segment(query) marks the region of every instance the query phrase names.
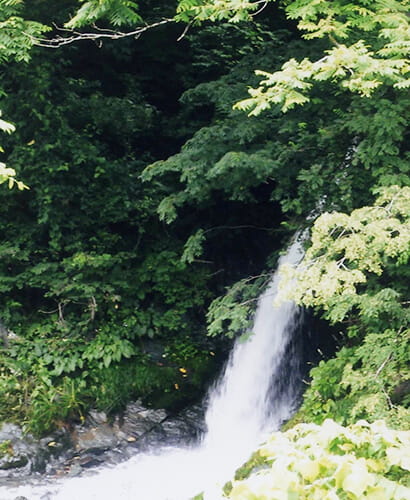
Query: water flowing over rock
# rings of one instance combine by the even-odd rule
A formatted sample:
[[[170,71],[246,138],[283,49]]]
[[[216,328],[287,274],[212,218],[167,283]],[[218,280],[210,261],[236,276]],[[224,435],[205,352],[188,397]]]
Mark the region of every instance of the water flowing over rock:
[[[182,411],[178,416],[171,416],[161,409],[149,409],[143,406],[139,400],[128,404],[124,412],[111,422],[104,412],[91,411],[83,424],[73,426],[72,430],[62,429],[49,436],[39,440],[30,435],[26,435],[20,427],[14,424],[3,424],[0,430],[0,442],[6,450],[0,458],[0,485],[30,481],[40,473],[50,477],[66,475],[75,476],[82,474],[85,470],[104,463],[110,465],[116,464],[152,446],[157,446],[164,441],[175,444],[195,439],[199,435],[203,419],[201,407],[195,407]]]
[[[4,495],[0,487],[0,499],[5,500],[14,500],[17,495],[24,495],[30,500],[129,500],[137,498],[143,500],[187,500],[203,491],[205,500],[221,500],[221,487],[264,439],[267,433],[278,429],[283,421],[289,418],[296,407],[300,394],[301,378],[299,370],[300,349],[294,333],[300,328],[300,314],[293,303],[286,302],[274,308],[273,302],[278,290],[279,276],[278,271],[259,300],[254,320],[253,332],[246,341],[239,339],[236,343],[221,379],[211,391],[207,399],[206,428],[200,439],[195,443],[189,442],[182,446],[179,439],[172,436],[172,428],[167,428],[171,421],[166,419],[152,429],[164,438],[160,448],[158,441],[147,450],[112,468],[105,467],[94,476],[68,479],[47,485],[21,487]],[[297,263],[302,257],[301,245],[295,240],[288,252],[279,262]],[[109,431],[105,422],[101,422],[105,440],[120,439],[120,434],[114,431],[115,424]],[[94,436],[79,434],[77,444],[84,447],[94,445]],[[144,437],[147,429],[141,421],[141,427],[137,427]],[[139,418],[137,411],[132,418]]]

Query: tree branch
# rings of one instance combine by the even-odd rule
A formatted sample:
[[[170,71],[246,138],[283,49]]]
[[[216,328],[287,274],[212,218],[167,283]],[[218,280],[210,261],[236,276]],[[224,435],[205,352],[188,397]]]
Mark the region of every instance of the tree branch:
[[[80,32],[56,26],[55,25],[56,30],[71,34],[67,36],[59,36],[49,39],[35,37],[28,33],[24,34],[30,38],[34,46],[57,49],[63,46],[71,44],[75,42],[84,40],[99,41],[106,39],[116,40],[129,37],[138,38],[143,33],[149,30],[175,21],[169,17],[155,23],[141,27],[132,31],[128,32],[115,31],[107,29],[100,28],[95,25],[92,27],[97,31],[86,33]]]

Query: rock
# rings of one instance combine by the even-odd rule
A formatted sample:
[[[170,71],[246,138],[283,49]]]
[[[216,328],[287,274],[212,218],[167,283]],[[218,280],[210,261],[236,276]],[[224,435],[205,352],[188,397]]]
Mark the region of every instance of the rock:
[[[0,429],[0,442],[7,441],[14,441],[22,438],[23,434],[22,430],[18,425],[9,423],[4,423]]]
[[[34,472],[45,472],[48,466],[53,460],[61,455],[68,447],[70,443],[68,435],[66,431],[58,431],[52,436],[37,440],[31,434],[24,434],[22,429],[18,425],[5,423],[0,427],[0,446],[6,442],[9,450],[0,457],[0,476],[21,475]]]
[[[123,416],[123,421],[120,432],[125,433],[125,439],[129,442],[129,437],[138,438],[153,430],[156,426],[164,421],[167,417],[167,411],[160,409],[156,410],[144,408],[139,400],[138,402],[128,404]]]
[[[7,455],[1,458],[0,459],[0,469],[3,470],[15,469],[23,467],[27,465],[29,461],[28,457],[23,455],[11,456],[7,456]]]
[[[106,450],[118,445],[120,440],[114,431],[112,427],[107,424],[101,424],[101,425],[91,428],[76,426],[76,430],[72,433],[72,440],[77,451],[82,451]]]
[[[13,424],[5,424],[0,429],[0,444],[6,442],[10,443],[11,453],[0,458],[0,482],[4,477],[8,482],[16,480],[23,485],[34,472],[45,473],[52,477],[71,476],[79,476],[87,470],[98,466],[103,463],[112,465],[117,464],[150,447],[157,447],[166,443],[174,444],[196,438],[200,432],[203,420],[203,413],[200,407],[191,408],[171,418],[166,411],[145,408],[139,400],[126,406],[125,411],[110,421],[106,413],[95,410],[90,411],[83,424],[75,425],[71,431],[63,429],[38,441],[29,435],[24,435],[21,428]]]
[[[0,444],[6,445],[6,449],[0,458],[0,471],[6,471],[25,468],[29,465],[30,460],[35,453],[35,444],[33,438],[30,436],[24,436],[21,428],[14,424],[4,423],[0,430]]]
[[[68,476],[72,477],[80,475],[82,471],[81,465],[77,463],[68,468],[67,473]]]
[[[103,461],[93,456],[88,455],[83,457],[78,461],[78,462],[80,466],[84,468],[88,468],[96,466],[102,463]]]
[[[86,420],[86,424],[94,425],[94,426],[98,425],[105,424],[108,422],[108,418],[105,412],[101,411],[100,412],[96,410],[91,410],[88,415]]]

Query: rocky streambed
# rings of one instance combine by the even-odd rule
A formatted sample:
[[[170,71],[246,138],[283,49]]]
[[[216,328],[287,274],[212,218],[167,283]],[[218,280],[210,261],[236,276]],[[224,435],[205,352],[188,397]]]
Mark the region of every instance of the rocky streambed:
[[[203,431],[204,422],[201,406],[188,408],[176,415],[169,415],[164,409],[155,410],[144,407],[139,400],[127,405],[124,412],[110,420],[104,412],[91,411],[83,424],[60,430],[42,439],[36,439],[30,435],[25,435],[18,425],[4,423],[0,429],[0,485],[17,486],[40,477],[49,479],[64,476],[80,476],[103,465],[114,465],[150,448],[166,445],[172,446],[196,440]]]

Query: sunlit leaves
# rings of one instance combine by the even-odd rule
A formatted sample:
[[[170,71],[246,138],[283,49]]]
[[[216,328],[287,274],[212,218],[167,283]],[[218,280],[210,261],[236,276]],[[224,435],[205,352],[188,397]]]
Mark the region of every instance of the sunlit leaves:
[[[8,167],[3,163],[0,162],[0,184],[7,182],[10,189],[15,185],[16,185],[19,190],[29,189],[28,188],[24,183],[15,179],[15,177],[16,173],[14,169]]]
[[[178,5],[176,19],[180,21],[188,21],[193,19],[197,22],[206,21],[206,20],[217,21],[227,20],[228,22],[235,23],[252,19],[252,15],[259,10],[261,6],[259,1],[237,0],[213,0],[209,1],[199,0],[181,0]]]
[[[7,182],[9,188],[12,188],[15,184],[19,190],[27,189],[28,187],[22,182],[15,179],[16,173],[14,169],[7,167],[5,163],[0,162],[0,184]],[[11,133],[15,131],[15,126],[12,124],[1,119],[0,120],[0,130],[7,133]],[[0,152],[4,151],[0,146]],[[1,110],[0,115],[1,117]]]
[[[12,124],[8,122],[1,119],[0,120],[0,130],[7,133],[11,133],[15,131],[15,126]],[[1,117],[1,113],[0,111],[0,115]]]
[[[307,94],[313,83],[328,80],[339,83],[343,87],[364,97],[370,97],[375,90],[384,84],[392,85],[398,88],[403,88],[407,86],[406,76],[410,69],[410,64],[404,57],[383,59],[379,57],[365,45],[364,41],[359,41],[350,46],[339,44],[326,52],[324,57],[314,62],[306,59],[299,62],[292,58],[283,65],[281,70],[271,73],[257,71],[256,74],[265,77],[261,81],[259,87],[249,89],[250,98],[243,100],[236,104],[236,108],[248,111],[250,115],[256,115],[273,105],[279,105],[284,113],[297,105],[306,103],[309,99]]]
[[[284,112],[308,101],[308,92],[314,82],[329,80],[362,96],[367,97],[371,96],[375,90],[383,85],[393,86],[398,89],[408,88],[408,76],[410,68],[408,53],[410,41],[410,29],[408,20],[406,2],[392,1],[388,2],[380,1],[360,5],[338,1],[334,2],[303,0],[294,0],[287,5],[286,10],[289,17],[299,21],[298,27],[304,34],[304,39],[321,38],[329,38],[334,47],[326,51],[324,56],[314,61],[307,59],[297,62],[293,58],[283,65],[280,71],[260,74],[264,77],[259,86],[249,90],[251,97],[238,103],[237,107],[256,115],[273,105],[279,105]]]
[[[391,187],[383,189],[374,206],[357,209],[349,215],[338,213],[325,213],[317,219],[312,230],[311,245],[303,260],[295,270],[288,268],[284,270],[287,280],[296,278],[297,282],[290,293],[295,300],[309,307],[319,306],[325,309],[329,318],[334,322],[343,320],[350,309],[360,305],[361,300],[365,300],[368,296],[357,288],[366,282],[371,274],[381,275],[387,264],[395,261],[399,264],[405,264],[410,256],[410,228],[409,224],[410,204],[410,188]],[[340,303],[345,303],[348,307],[340,309]],[[361,305],[365,309],[366,301]]]
[[[381,189],[374,206],[361,207],[350,214],[336,213],[324,213],[314,223],[311,236],[311,246],[296,269],[289,267],[285,268],[283,286],[292,281],[292,288],[283,293],[308,307],[314,307],[322,311],[325,317],[334,323],[347,321],[347,334],[357,342],[362,338],[362,343],[348,349],[342,348],[333,359],[321,363],[311,371],[312,381],[305,395],[303,406],[304,416],[319,422],[327,415],[347,423],[359,418],[387,418],[395,425],[404,425],[409,422],[410,414],[406,408],[405,391],[399,397],[401,384],[410,378],[408,345],[409,333],[406,328],[410,320],[407,298],[405,294],[406,286],[407,265],[410,255],[410,188],[393,186]]]
[[[407,450],[410,445],[410,435],[408,431],[394,431],[386,427],[382,421],[369,424],[363,420],[348,427],[343,427],[330,420],[326,420],[322,426],[310,424],[300,424],[285,433],[275,433],[259,448],[258,453],[265,458],[265,463],[252,471],[244,479],[233,481],[231,491],[225,496],[232,500],[255,499],[284,499],[297,498],[301,500],[323,499],[334,500],[341,498],[353,500],[367,498],[386,500],[404,500],[409,498],[410,491],[408,487],[409,471],[407,460]]]

